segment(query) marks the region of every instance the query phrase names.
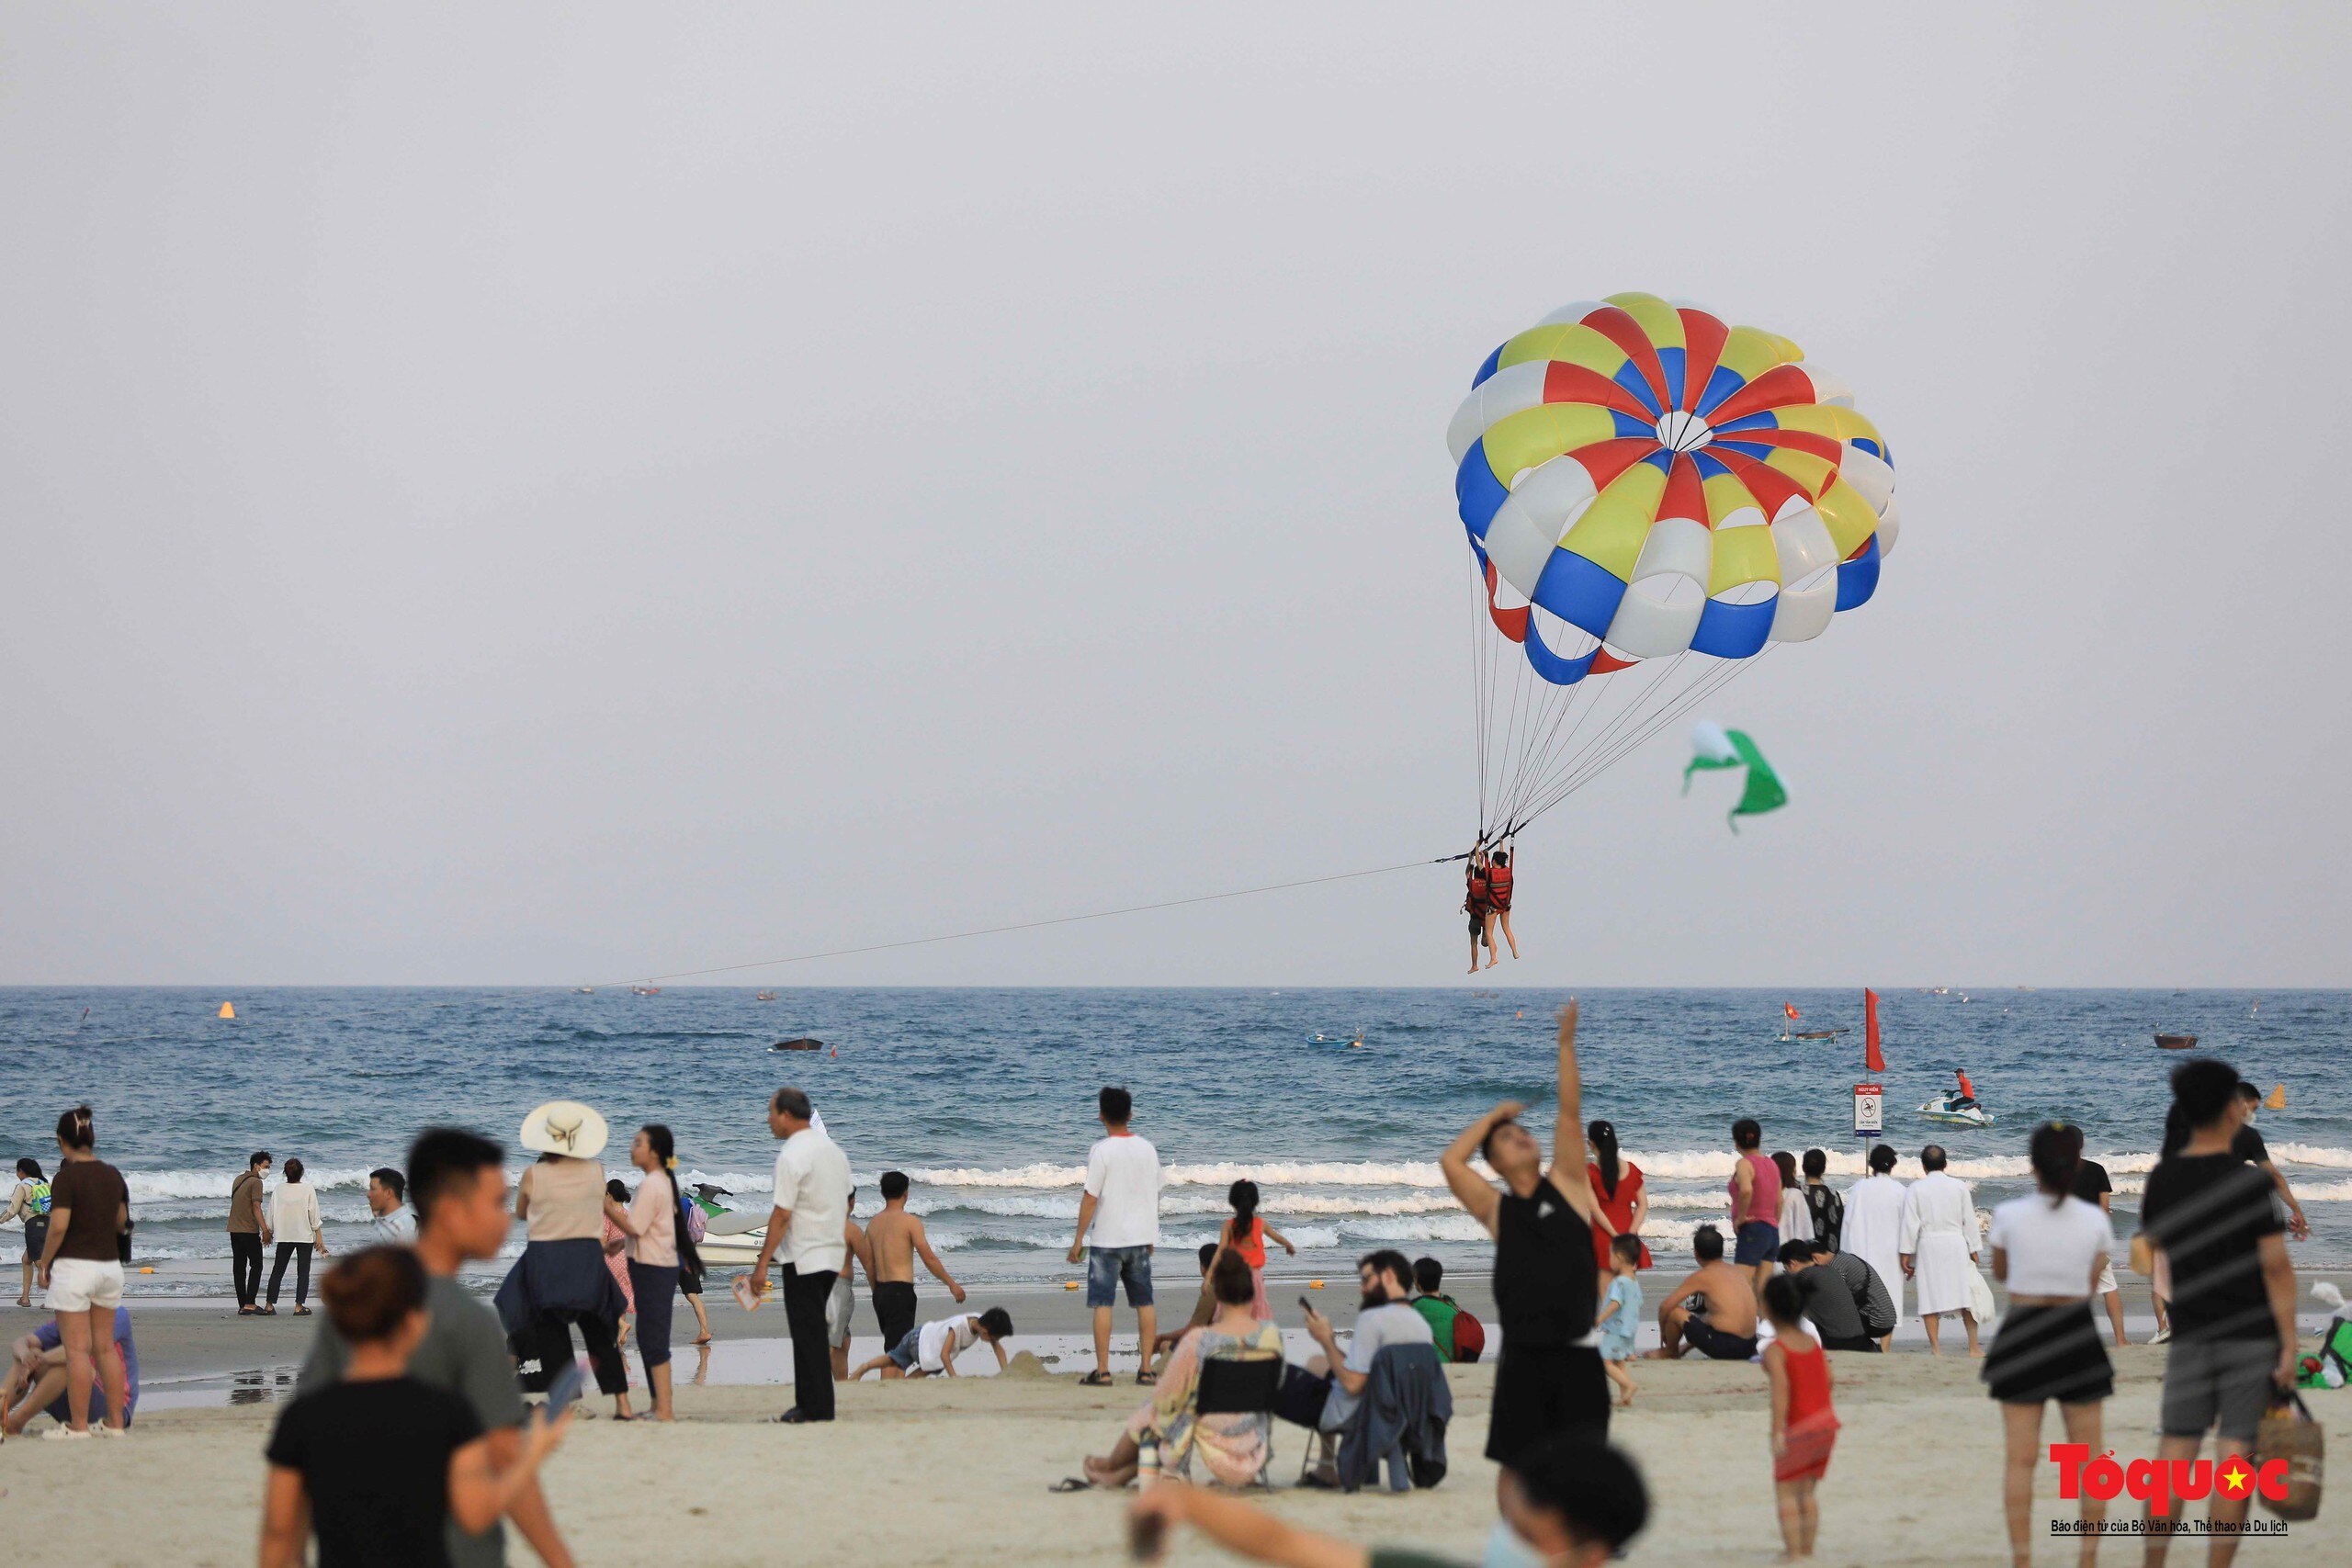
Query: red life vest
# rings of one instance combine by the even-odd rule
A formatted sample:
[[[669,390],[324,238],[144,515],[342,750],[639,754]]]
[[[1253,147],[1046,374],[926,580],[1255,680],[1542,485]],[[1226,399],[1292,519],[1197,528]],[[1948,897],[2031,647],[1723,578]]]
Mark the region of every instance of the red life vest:
[[[1489,869],[1487,879],[1490,903],[1498,912],[1510,910],[1514,876],[1511,867],[1498,863]]]
[[[1464,908],[1476,910],[1491,908],[1490,885],[1487,876],[1474,869],[1469,873],[1467,880],[1467,895]]]

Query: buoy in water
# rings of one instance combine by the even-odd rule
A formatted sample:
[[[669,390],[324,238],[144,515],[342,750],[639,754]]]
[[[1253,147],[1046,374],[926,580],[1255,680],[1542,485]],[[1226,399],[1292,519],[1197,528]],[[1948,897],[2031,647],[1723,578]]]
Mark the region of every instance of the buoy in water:
[[[1080,1281],[1074,1280],[1067,1280],[1062,1287],[1067,1291],[1075,1291],[1080,1289]]]
[[[137,1271],[143,1275],[152,1275],[155,1273],[154,1268],[151,1266],[142,1266]]]
[[[1313,1280],[1308,1282],[1308,1288],[1312,1290],[1321,1290],[1325,1288],[1325,1281],[1318,1280]]]
[[[2286,1097],[2283,1082],[2277,1085],[2264,1102],[2264,1108],[2269,1110],[2283,1110],[2286,1105]]]
[[[223,1000],[216,1016],[220,1019],[227,1020],[233,1020],[237,1017],[232,1001]]]

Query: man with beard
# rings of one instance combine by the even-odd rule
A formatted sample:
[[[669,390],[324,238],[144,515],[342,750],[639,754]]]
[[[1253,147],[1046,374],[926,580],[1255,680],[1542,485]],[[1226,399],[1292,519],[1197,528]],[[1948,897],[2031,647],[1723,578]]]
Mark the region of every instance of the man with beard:
[[[1329,1319],[1309,1306],[1305,1325],[1329,1362],[1328,1392],[1318,1427],[1328,1451],[1330,1437],[1344,1428],[1369,1382],[1375,1355],[1391,1345],[1434,1345],[1428,1321],[1410,1306],[1412,1266],[1401,1252],[1385,1248],[1359,1259],[1360,1310],[1351,1344],[1343,1354]],[[1336,1477],[1321,1469],[1310,1479],[1320,1484],[1335,1483]]]
[[[1493,1285],[1503,1336],[1485,1454],[1507,1469],[1518,1456],[1553,1438],[1572,1432],[1591,1442],[1606,1442],[1611,1403],[1595,1326],[1599,1290],[1592,1225],[1600,1210],[1589,1184],[1583,1148],[1579,1076],[1575,1045],[1578,1007],[1573,998],[1559,1012],[1557,1043],[1558,1111],[1552,1164],[1545,1168],[1542,1145],[1517,1119],[1525,1107],[1507,1100],[1469,1126],[1442,1156],[1442,1168],[1457,1200],[1497,1239]],[[1503,1183],[1500,1191],[1470,1167],[1473,1153],[1481,1153]]]

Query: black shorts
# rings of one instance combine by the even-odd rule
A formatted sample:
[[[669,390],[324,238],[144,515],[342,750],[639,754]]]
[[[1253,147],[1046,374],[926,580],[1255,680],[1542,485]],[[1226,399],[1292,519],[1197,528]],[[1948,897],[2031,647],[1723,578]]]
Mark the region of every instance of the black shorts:
[[[1555,1436],[1569,1432],[1595,1442],[1606,1442],[1611,1411],[1607,1380],[1599,1349],[1586,1347],[1538,1348],[1516,1346],[1507,1334],[1495,1376],[1486,1456],[1504,1465]]]
[[[1880,1353],[1883,1349],[1878,1338],[1867,1336],[1849,1337],[1824,1336],[1818,1337],[1825,1349],[1849,1352]]]
[[[1469,910],[1467,925],[1469,932],[1473,937],[1480,937],[1484,935],[1489,912],[1485,907]]]
[[[915,1286],[910,1281],[880,1281],[872,1286],[871,1301],[880,1326],[882,1343],[887,1348],[894,1348],[915,1325],[918,1304]]]
[[[1755,1336],[1737,1336],[1716,1329],[1702,1317],[1693,1316],[1686,1320],[1681,1329],[1681,1337],[1689,1347],[1713,1359],[1732,1361],[1752,1360],[1758,1350]]]

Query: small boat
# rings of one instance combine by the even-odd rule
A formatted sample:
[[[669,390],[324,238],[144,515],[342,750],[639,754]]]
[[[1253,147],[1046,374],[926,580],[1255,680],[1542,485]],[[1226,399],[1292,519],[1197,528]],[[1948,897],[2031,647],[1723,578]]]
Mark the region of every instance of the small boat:
[[[778,999],[778,993],[772,990],[763,990],[755,993],[754,1000],[758,1002],[770,1002]]]
[[[2193,1033],[2184,1033],[2157,1032],[2154,1035],[2154,1041],[2158,1048],[2168,1050],[2187,1050],[2195,1046],[2199,1037]]]
[[[582,986],[575,988],[575,994],[587,995],[594,995],[595,988],[592,986]]]
[[[772,1052],[813,1052],[824,1049],[824,1043],[814,1038],[802,1037],[775,1043],[770,1048]]]
[[[1817,1040],[1837,1038],[1850,1031],[1847,1028],[1842,1028],[1795,1032],[1792,1038],[1797,1040]]]
[[[632,994],[642,997],[650,997],[661,994],[661,987],[649,986],[632,985],[630,987]]]
[[[1925,1119],[1948,1124],[1986,1128],[1994,1123],[1994,1116],[1973,1101],[1962,1105],[1957,1103],[1962,1098],[1955,1089],[1939,1095],[1920,1106],[1917,1112]]]

